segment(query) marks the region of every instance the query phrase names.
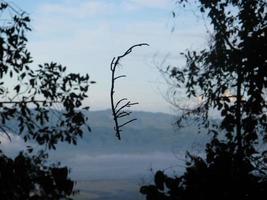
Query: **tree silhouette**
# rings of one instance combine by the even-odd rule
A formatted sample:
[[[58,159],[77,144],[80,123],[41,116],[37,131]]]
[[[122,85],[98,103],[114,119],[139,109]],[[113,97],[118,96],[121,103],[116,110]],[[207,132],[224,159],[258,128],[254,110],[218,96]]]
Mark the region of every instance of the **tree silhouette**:
[[[82,137],[85,127],[89,128],[86,123],[87,119],[84,114],[88,107],[82,108],[82,101],[86,98],[89,84],[89,75],[82,76],[74,73],[66,74],[66,68],[56,63],[46,63],[34,68],[32,66],[33,61],[30,53],[27,49],[27,32],[31,30],[29,26],[30,19],[28,15],[24,12],[19,11],[3,0],[0,4],[0,12],[2,16],[0,30],[0,126],[2,137],[7,137],[11,140],[10,134],[19,134],[26,142],[30,141],[39,144],[42,149],[37,155],[33,155],[34,151],[30,146],[26,152],[22,152],[14,158],[8,158],[0,149],[0,193],[1,199],[69,199],[69,195],[73,194],[73,184],[75,183],[68,178],[68,168],[55,165],[50,166],[45,163],[47,156],[44,150],[49,149],[55,149],[58,142],[65,142],[76,145],[78,137]]]
[[[208,47],[198,52],[190,51],[183,53],[186,59],[186,67],[175,67],[169,68],[164,72],[176,83],[176,87],[185,87],[187,98],[199,98],[198,104],[190,109],[184,109],[181,118],[177,121],[178,125],[182,124],[184,119],[195,114],[207,129],[209,133],[213,133],[213,137],[206,147],[206,160],[200,157],[187,154],[189,160],[184,176],[171,178],[159,171],[155,176],[155,185],[141,187],[141,192],[147,195],[147,199],[258,199],[267,192],[267,173],[266,151],[259,149],[257,144],[264,142],[267,137],[266,93],[267,81],[267,54],[265,53],[267,45],[267,1],[231,0],[227,1],[219,0],[212,1],[204,0],[198,0],[200,12],[208,17],[213,30],[210,36]],[[213,111],[219,112],[222,119],[221,124],[215,124],[209,119]],[[191,2],[186,0],[180,0],[179,3],[185,6]]]

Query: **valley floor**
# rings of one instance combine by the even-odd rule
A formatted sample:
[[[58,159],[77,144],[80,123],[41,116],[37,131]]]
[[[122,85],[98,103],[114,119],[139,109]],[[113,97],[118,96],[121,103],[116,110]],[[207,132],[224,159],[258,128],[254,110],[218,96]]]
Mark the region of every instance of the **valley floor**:
[[[80,192],[76,195],[74,199],[77,200],[142,200],[145,198],[139,192],[140,187],[141,185],[141,181],[135,180],[95,180],[93,181],[77,181],[77,183],[76,187]]]

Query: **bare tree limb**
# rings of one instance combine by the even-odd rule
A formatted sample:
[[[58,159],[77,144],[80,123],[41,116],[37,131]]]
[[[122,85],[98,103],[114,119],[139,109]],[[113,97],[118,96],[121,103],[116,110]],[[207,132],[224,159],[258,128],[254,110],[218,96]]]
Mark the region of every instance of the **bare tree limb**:
[[[127,98],[122,98],[124,99],[120,99],[117,103],[116,102],[115,109],[119,106],[120,103],[127,100]]]
[[[119,129],[120,128],[124,126],[129,123],[130,123],[138,119],[135,118],[133,119],[132,119],[126,122],[121,125],[119,125]]]
[[[130,115],[132,113],[123,110],[128,107],[129,108],[134,105],[139,104],[136,102],[132,103],[131,101],[125,102],[127,103],[122,104],[123,102],[128,100],[127,98],[123,98],[119,100],[119,101],[115,103],[114,96],[115,90],[114,92],[115,86],[115,81],[120,78],[125,78],[126,76],[127,75],[122,75],[116,76],[116,70],[118,65],[119,67],[120,60],[132,52],[132,51],[135,47],[148,46],[150,46],[146,43],[142,43],[131,46],[127,51],[125,51],[122,55],[113,58],[110,64],[110,69],[112,73],[111,86],[110,95],[111,101],[111,105],[112,113],[114,121],[115,124],[114,129],[116,133],[116,136],[120,141],[121,137],[120,133],[122,132],[121,128],[126,125],[136,120],[138,120],[134,118],[122,124],[119,123],[119,118],[122,118]]]

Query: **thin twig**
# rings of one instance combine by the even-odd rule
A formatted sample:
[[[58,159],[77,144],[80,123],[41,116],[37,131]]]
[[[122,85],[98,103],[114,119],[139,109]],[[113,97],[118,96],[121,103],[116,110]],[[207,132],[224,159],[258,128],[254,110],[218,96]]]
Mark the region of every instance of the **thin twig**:
[[[122,101],[126,101],[127,99],[128,98],[124,98],[122,99],[121,99],[116,103],[115,108],[116,109]]]
[[[138,119],[135,118],[133,119],[132,119],[126,122],[121,125],[119,125],[119,129],[120,128],[124,126],[129,123],[130,123]]]
[[[0,126],[0,128],[4,134],[8,137],[9,141],[11,142],[11,137],[10,136],[4,128]]]

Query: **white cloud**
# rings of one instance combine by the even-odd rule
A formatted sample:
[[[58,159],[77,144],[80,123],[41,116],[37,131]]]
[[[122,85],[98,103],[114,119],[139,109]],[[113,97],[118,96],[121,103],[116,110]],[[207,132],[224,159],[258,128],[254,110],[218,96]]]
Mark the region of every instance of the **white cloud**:
[[[170,0],[132,0],[131,2],[144,6],[148,7],[152,7],[165,8],[169,6],[171,2]]]
[[[84,18],[90,16],[111,14],[114,10],[115,9],[114,7],[115,5],[107,1],[91,0],[87,1],[64,1],[64,3],[60,3],[45,4],[41,6],[40,11],[49,15],[53,14],[54,15],[65,15],[71,17],[80,18]]]
[[[136,11],[142,9],[147,9],[145,8],[152,9],[160,9],[164,10],[169,9],[172,5],[174,8],[174,5],[171,0],[126,0],[128,1],[123,1],[122,4],[123,9],[127,11]]]
[[[106,7],[100,7],[105,1],[79,1],[72,7],[74,0],[69,1],[65,4],[45,4],[33,18],[34,20],[32,37],[29,44],[30,49],[37,64],[45,62],[55,61],[65,65],[69,66],[69,70],[81,73],[89,73],[93,80],[97,81],[96,85],[92,86],[88,102],[93,109],[98,108],[105,108],[109,107],[109,91],[110,77],[109,64],[113,56],[119,55],[133,44],[144,42],[149,43],[151,47],[145,47],[137,49],[122,62],[126,65],[122,69],[121,73],[127,74],[127,79],[123,80],[118,85],[118,89],[119,93],[128,97],[132,100],[141,103],[135,108],[141,110],[160,111],[164,111],[170,107],[162,98],[158,88],[158,83],[161,76],[155,67],[154,58],[159,64],[168,53],[171,58],[166,65],[179,63],[179,53],[187,48],[193,48],[198,46],[203,42],[201,24],[192,23],[188,22],[188,18],[181,16],[175,32],[171,33],[168,24],[168,11],[166,11],[166,18],[155,17],[151,20],[140,17],[133,13],[120,13],[116,9],[116,17],[102,16],[91,18],[92,16],[86,15],[87,11],[94,8],[104,9],[98,12],[112,11],[112,6],[116,5],[112,0],[113,4]],[[126,2],[131,2],[143,6],[151,6],[152,0],[133,0]],[[159,0],[155,0],[153,6],[164,6],[166,1]],[[150,15],[150,9],[144,9],[144,15]],[[77,20],[74,16],[82,16],[85,18]],[[61,10],[61,14],[56,14],[57,10]],[[119,2],[118,7],[123,6]],[[86,8],[81,8],[83,4]],[[47,12],[55,13],[52,15]],[[183,22],[182,26],[179,22]]]
[[[166,9],[171,7],[169,6],[174,6],[171,0],[124,0],[120,2],[113,1],[113,2],[106,0],[93,0],[75,1],[65,0],[61,3],[49,3],[43,4],[40,8],[40,12],[46,13],[48,15],[65,15],[76,18],[83,18],[92,16],[96,16],[111,15],[116,13],[132,11],[136,11],[142,9],[155,9],[153,8],[162,9]]]

